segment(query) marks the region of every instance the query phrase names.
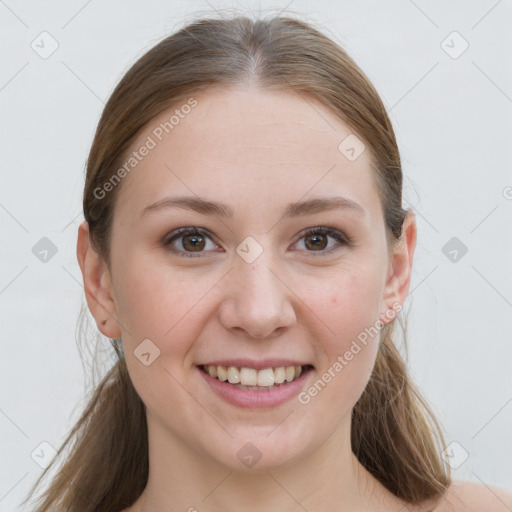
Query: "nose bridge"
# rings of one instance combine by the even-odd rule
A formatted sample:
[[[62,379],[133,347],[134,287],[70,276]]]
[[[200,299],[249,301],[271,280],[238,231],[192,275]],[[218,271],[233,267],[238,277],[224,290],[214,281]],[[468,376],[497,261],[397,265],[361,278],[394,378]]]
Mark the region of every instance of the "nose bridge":
[[[274,286],[275,277],[270,269],[276,266],[276,262],[270,246],[269,237],[264,242],[260,236],[260,242],[251,236],[248,236],[237,246],[236,251],[237,255],[234,261],[234,270],[235,278],[242,287],[250,288],[254,291]]]
[[[277,279],[271,265],[270,258],[263,258],[261,255],[257,260],[251,263],[247,263],[242,261],[237,263],[235,271],[237,283],[239,283],[241,296],[257,303],[264,303],[266,298],[267,304],[272,299],[278,299],[282,292],[280,288],[280,283]]]
[[[257,338],[263,338],[271,335],[273,331],[279,328],[291,325],[295,317],[292,304],[290,302],[289,290],[278,277],[279,273],[279,268],[274,259],[270,249],[261,250],[259,255],[255,256],[255,246],[251,246],[249,241],[248,251],[240,255],[239,250],[244,248],[243,243],[238,246],[233,269],[230,275],[231,282],[228,288],[228,292],[223,301],[221,318],[226,328],[240,328],[244,330],[251,336]],[[252,257],[246,257],[252,250]]]

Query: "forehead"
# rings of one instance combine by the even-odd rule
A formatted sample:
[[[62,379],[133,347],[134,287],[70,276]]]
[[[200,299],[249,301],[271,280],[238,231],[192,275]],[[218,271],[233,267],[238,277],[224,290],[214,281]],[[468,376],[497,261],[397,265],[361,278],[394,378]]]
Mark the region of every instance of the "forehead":
[[[209,88],[200,94],[193,94],[158,115],[143,129],[129,151],[137,151],[144,146],[151,147],[126,176],[118,203],[119,207],[129,203],[130,209],[140,211],[149,204],[171,193],[203,196],[242,207],[250,202],[259,203],[271,201],[275,203],[297,201],[305,196],[343,195],[372,209],[379,200],[371,167],[371,157],[367,148],[354,160],[349,160],[338,146],[352,133],[352,129],[315,98],[292,91],[262,91],[243,87],[220,88]]]

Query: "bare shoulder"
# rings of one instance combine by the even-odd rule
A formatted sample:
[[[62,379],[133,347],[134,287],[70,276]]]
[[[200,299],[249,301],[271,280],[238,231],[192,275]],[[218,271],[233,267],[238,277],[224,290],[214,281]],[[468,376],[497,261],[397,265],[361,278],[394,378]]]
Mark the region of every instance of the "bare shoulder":
[[[512,491],[501,488],[479,483],[459,481],[453,481],[443,498],[433,512],[508,512],[512,510]]]

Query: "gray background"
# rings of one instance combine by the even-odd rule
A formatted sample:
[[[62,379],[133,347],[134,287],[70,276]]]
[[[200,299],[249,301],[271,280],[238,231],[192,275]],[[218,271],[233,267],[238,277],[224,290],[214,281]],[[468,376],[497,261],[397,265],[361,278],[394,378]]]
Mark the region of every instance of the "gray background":
[[[0,250],[1,372],[0,419],[0,511],[13,511],[42,470],[38,463],[48,458],[52,446],[57,449],[81,411],[85,379],[75,339],[78,312],[84,300],[80,273],[75,254],[77,228],[82,219],[81,198],[85,160],[104,103],[127,68],[152,45],[202,12],[233,7],[244,13],[276,14],[288,5],[287,13],[302,13],[319,24],[347,50],[374,83],[388,110],[396,131],[406,177],[405,204],[416,210],[419,232],[411,291],[405,306],[410,309],[408,339],[410,372],[443,424],[453,451],[449,454],[455,478],[512,488],[512,328],[510,322],[512,310],[512,197],[511,148],[512,76],[510,64],[512,1],[338,1],[330,0],[271,2],[85,1],[0,1],[0,79],[1,125]],[[51,240],[58,252],[43,262],[32,251],[43,236]],[[51,49],[52,37],[59,46],[50,56],[40,54]]]

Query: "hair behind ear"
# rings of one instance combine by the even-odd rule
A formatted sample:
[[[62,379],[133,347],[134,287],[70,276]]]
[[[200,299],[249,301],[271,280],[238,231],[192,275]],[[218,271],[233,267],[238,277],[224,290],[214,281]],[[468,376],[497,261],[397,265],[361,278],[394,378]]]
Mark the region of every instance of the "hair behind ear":
[[[388,489],[396,495],[409,502],[415,503],[444,493],[451,483],[449,467],[442,462],[440,455],[445,446],[443,433],[431,410],[408,375],[405,363],[392,340],[394,322],[382,328],[379,349],[372,374],[366,387],[353,410],[351,434],[352,448],[359,461]]]
[[[120,358],[100,383],[89,400],[86,408],[58,451],[57,456],[34,484],[31,495],[50,468],[54,466],[68,445],[72,454],[61,468],[51,485],[39,499],[39,506],[36,512],[53,512],[55,504],[67,512],[118,512],[134,503],[143,491],[147,481],[149,468],[145,406],[136,392],[130,379],[124,358]]]

